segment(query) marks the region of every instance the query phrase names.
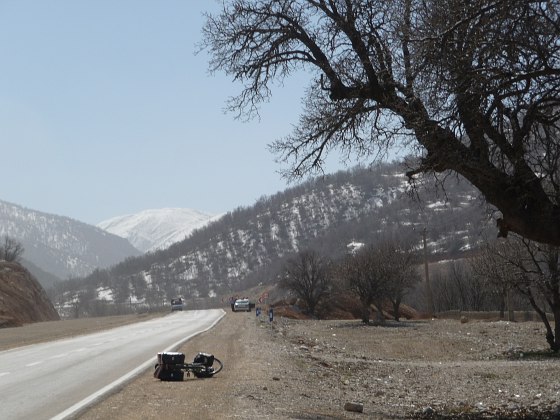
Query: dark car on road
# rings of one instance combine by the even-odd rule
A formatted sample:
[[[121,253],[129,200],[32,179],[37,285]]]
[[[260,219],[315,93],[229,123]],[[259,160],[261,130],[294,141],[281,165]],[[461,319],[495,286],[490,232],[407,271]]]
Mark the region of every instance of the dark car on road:
[[[183,309],[183,302],[181,298],[173,298],[175,299],[171,299],[171,311],[182,311]]]

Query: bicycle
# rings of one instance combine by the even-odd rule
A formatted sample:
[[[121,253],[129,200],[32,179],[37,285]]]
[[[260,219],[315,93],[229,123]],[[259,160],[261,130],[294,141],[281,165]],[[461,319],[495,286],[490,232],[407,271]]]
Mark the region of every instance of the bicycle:
[[[185,372],[189,378],[191,373],[197,378],[209,378],[220,372],[223,368],[223,363],[212,354],[200,352],[195,357],[193,363],[184,363],[185,354],[174,352],[157,353],[158,361],[155,367],[154,377],[163,381],[183,381]],[[217,368],[213,366],[216,364]]]

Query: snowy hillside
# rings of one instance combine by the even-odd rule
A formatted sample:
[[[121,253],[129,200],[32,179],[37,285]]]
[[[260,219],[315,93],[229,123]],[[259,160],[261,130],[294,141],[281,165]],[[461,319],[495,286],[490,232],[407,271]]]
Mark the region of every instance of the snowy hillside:
[[[215,218],[215,216],[190,209],[180,208],[149,209],[136,214],[119,216],[100,222],[97,227],[126,239],[137,249],[143,252],[154,251],[158,249],[163,249],[176,242],[182,241],[191,234],[193,230],[202,227]]]
[[[155,307],[173,297],[210,298],[222,296],[263,284],[274,284],[286,260],[301,250],[312,249],[333,260],[344,256],[349,250],[348,245],[357,243],[372,244],[386,237],[397,237],[422,249],[422,232],[426,232],[427,249],[433,261],[460,258],[478,245],[483,238],[495,235],[494,224],[472,186],[458,179],[449,179],[445,186],[445,199],[433,188],[417,190],[413,196],[409,194],[403,169],[397,164],[387,165],[376,168],[357,168],[308,181],[269,197],[262,197],[253,206],[234,210],[198,229],[185,239],[159,251],[128,259],[110,269],[84,278],[82,287],[77,281],[66,290],[60,289],[54,301],[67,301],[83,294],[84,298],[83,313],[99,313],[99,298],[120,303],[140,302]],[[97,294],[87,302],[85,290],[97,287]]]
[[[0,237],[6,235],[19,241],[24,246],[23,260],[31,262],[35,267],[61,279],[79,276],[84,276],[99,268],[105,268],[115,264],[131,256],[136,256],[140,254],[129,242],[117,236],[95,227],[67,217],[50,214],[30,209],[11,203],[0,201]],[[43,285],[42,276],[33,271],[36,276]]]

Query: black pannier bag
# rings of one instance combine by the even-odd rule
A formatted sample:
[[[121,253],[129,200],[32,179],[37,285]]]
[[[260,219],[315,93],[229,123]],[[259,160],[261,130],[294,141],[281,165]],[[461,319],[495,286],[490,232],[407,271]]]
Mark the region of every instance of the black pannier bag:
[[[183,353],[175,352],[165,352],[157,354],[158,365],[157,363],[156,368],[153,376],[163,381],[183,381],[184,375],[182,368],[184,364],[185,356]]]
[[[184,372],[179,369],[168,369],[168,367],[172,367],[174,365],[159,365],[155,372],[153,376],[163,381],[184,381]]]
[[[183,353],[175,352],[165,352],[161,353],[158,353],[158,362],[160,365],[163,364],[184,364],[185,359],[185,355]]]

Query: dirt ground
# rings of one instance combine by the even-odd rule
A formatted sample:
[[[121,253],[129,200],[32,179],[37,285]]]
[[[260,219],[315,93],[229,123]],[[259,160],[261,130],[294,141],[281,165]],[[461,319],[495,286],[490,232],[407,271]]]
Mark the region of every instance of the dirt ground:
[[[536,322],[499,322],[444,320],[389,322],[384,326],[366,326],[357,321],[308,321],[277,318],[271,324],[267,318],[257,319],[254,313],[228,313],[216,327],[184,344],[180,349],[190,361],[198,351],[210,352],[224,362],[224,370],[211,379],[185,378],[184,382],[162,382],[154,378],[151,369],[109,397],[79,415],[79,419],[148,419],[163,418],[208,419],[242,418],[247,419],[356,419],[431,418],[560,419],[560,359],[542,356],[539,352],[546,350],[543,326]],[[361,412],[347,411],[344,406],[352,402]]]

